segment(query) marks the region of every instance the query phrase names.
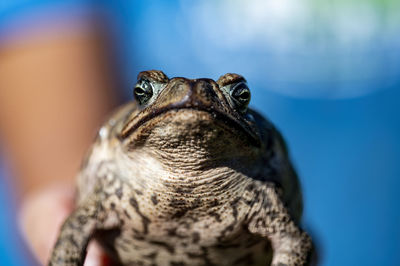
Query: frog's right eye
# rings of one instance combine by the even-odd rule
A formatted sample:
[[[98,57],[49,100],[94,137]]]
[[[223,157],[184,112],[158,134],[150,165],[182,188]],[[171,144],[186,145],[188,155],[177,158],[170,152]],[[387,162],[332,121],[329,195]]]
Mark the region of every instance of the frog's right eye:
[[[149,81],[147,80],[140,80],[135,86],[134,91],[134,95],[135,99],[139,102],[140,105],[144,105],[145,104],[149,101],[153,94],[153,87]]]
[[[250,101],[251,97],[251,95],[250,90],[245,82],[240,82],[232,87],[230,91],[230,95],[238,110],[242,111],[240,112],[245,112]]]

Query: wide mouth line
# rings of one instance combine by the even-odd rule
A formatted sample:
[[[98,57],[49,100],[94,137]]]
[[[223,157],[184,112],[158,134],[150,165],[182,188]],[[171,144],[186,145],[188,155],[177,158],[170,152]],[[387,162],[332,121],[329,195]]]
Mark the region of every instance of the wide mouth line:
[[[133,126],[127,131],[121,135],[121,138],[124,139],[131,135],[141,126],[147,122],[158,116],[171,111],[187,110],[202,111],[210,114],[214,116],[215,120],[221,121],[228,126],[238,129],[248,136],[249,136],[252,141],[254,145],[259,146],[260,142],[254,134],[250,130],[246,128],[233,118],[226,114],[215,110],[211,110],[204,108],[199,107],[201,106],[179,106],[181,107],[173,106],[167,106],[156,111],[150,112],[142,118]]]

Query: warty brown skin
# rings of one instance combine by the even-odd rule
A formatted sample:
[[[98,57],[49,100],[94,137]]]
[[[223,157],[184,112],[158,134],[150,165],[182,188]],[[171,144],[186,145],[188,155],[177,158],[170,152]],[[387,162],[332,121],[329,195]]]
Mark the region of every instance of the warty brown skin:
[[[244,78],[235,74],[226,74],[217,81],[206,79],[167,78],[161,71],[146,71],[140,73],[135,91],[137,100],[120,108],[102,127],[78,177],[78,196],[76,209],[65,221],[48,265],[83,266],[88,242],[94,238],[100,242],[111,256],[123,265],[305,265],[309,261],[312,241],[298,226],[302,211],[302,199],[297,176],[291,165],[283,139],[271,123],[242,103],[236,101],[233,91],[238,91],[239,85],[248,93]],[[150,89],[152,93],[143,94],[143,89]],[[243,93],[240,97],[249,98],[249,94]]]

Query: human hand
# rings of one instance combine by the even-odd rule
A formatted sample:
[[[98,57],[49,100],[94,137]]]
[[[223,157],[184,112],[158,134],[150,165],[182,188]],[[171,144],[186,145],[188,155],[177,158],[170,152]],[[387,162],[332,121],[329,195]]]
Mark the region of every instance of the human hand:
[[[23,235],[31,250],[41,264],[46,265],[50,257],[51,251],[53,246],[56,241],[61,225],[72,210],[73,210],[74,192],[72,185],[60,185],[49,187],[27,197],[23,202],[19,217],[20,227]],[[92,241],[89,246],[84,266],[104,266],[111,265],[111,263],[99,246],[95,241]]]

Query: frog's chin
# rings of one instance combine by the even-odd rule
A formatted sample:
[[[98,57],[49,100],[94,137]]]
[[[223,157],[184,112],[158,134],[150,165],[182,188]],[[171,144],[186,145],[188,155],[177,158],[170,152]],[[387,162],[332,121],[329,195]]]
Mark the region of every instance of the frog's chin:
[[[161,150],[176,148],[189,150],[226,151],[236,149],[237,145],[254,147],[254,139],[235,122],[219,117],[214,113],[206,111],[194,109],[174,109],[160,114],[144,123],[133,132],[131,139],[131,145],[136,146],[146,146]]]

